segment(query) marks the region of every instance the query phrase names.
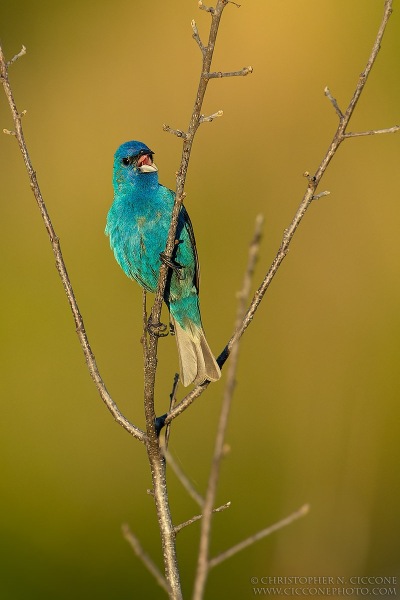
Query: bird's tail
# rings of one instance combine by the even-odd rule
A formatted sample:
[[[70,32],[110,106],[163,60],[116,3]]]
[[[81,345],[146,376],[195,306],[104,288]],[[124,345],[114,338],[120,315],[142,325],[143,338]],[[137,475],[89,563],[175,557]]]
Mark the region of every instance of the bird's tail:
[[[175,330],[179,359],[181,378],[183,385],[187,386],[191,384],[198,385],[206,381],[217,381],[221,376],[220,369],[208,344],[203,330],[200,326],[196,326],[193,322],[189,321],[185,329],[171,316],[171,320]]]

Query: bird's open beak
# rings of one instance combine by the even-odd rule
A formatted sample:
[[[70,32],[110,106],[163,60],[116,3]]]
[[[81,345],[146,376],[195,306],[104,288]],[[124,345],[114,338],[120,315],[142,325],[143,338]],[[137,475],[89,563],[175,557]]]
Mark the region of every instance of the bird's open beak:
[[[139,157],[137,161],[137,166],[138,170],[142,173],[149,173],[158,171],[157,167],[153,161],[152,159],[152,155],[151,153],[149,154],[144,154]]]

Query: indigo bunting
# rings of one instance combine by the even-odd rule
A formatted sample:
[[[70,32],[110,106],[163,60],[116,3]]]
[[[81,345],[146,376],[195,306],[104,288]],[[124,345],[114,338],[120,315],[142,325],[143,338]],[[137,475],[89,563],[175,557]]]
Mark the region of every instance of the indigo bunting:
[[[157,287],[161,259],[169,266],[167,282],[164,294],[164,300],[170,312],[171,321],[176,337],[182,383],[186,386],[192,383],[198,385],[206,380],[213,381],[220,379],[220,370],[206,340],[202,326],[199,305],[199,265],[193,229],[187,212],[183,205],[180,210],[174,250],[170,261],[163,256],[171,220],[175,194],[169,189],[158,183],[158,170],[153,161],[153,152],[144,144],[138,141],[130,141],[121,145],[115,153],[113,173],[114,200],[107,217],[106,233],[110,239],[110,244],[117,261],[127,276],[137,281],[144,289],[154,293]]]

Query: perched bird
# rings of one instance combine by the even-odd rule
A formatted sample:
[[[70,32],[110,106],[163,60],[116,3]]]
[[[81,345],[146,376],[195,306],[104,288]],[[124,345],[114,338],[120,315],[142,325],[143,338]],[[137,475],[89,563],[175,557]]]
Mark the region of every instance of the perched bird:
[[[171,320],[176,337],[182,383],[186,386],[192,383],[198,385],[206,380],[213,381],[220,379],[220,370],[206,340],[202,326],[199,305],[199,265],[193,229],[187,212],[183,205],[180,210],[173,255],[170,262],[163,256],[171,220],[175,194],[169,189],[158,183],[158,170],[153,161],[153,153],[143,142],[131,141],[121,145],[115,153],[113,173],[114,200],[107,217],[106,233],[110,239],[110,244],[117,261],[127,276],[135,280],[145,289],[154,293],[157,287],[161,259],[165,261],[169,268],[164,300],[169,309]]]

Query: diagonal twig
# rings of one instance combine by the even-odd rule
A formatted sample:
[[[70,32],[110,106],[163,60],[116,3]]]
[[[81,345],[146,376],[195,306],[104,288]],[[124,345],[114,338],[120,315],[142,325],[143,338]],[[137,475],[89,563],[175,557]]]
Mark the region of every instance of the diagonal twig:
[[[276,531],[290,524],[296,520],[306,515],[309,511],[309,505],[305,504],[297,511],[296,511],[285,518],[247,538],[241,542],[237,544],[213,558],[209,562],[209,567],[210,569],[218,565],[234,555],[258,541],[270,535]]]
[[[171,453],[164,447],[163,452],[168,464],[174,472],[176,476],[182,485],[195,502],[202,508],[204,505],[204,499],[195,488],[189,479],[179,465]]]
[[[19,146],[28,175],[31,187],[51,243],[56,262],[56,266],[66,294],[74,320],[77,334],[84,354],[88,370],[104,403],[117,422],[134,437],[145,444],[145,433],[126,419],[112,399],[99,372],[85,329],[84,324],[62,254],[60,242],[54,228],[40,189],[36,174],[29,155],[23,132],[21,120],[23,113],[19,113],[14,98],[8,75],[8,67],[25,53],[25,47],[7,63],[3,51],[0,45],[0,77],[11,111],[15,128],[14,134]]]
[[[224,441],[234,392],[239,352],[239,340],[237,340],[232,350],[221,410],[218,426],[211,469],[204,503],[200,537],[200,541],[196,575],[194,587],[193,600],[201,600],[204,594],[204,590],[209,571],[209,551],[212,515],[214,506],[221,463],[224,453]],[[258,258],[263,220],[263,215],[257,215],[253,238],[249,248],[248,259],[241,290],[238,295],[238,303],[236,319],[236,327],[238,327],[243,318],[245,312],[255,267]]]
[[[20,58],[26,54],[26,48],[23,44],[20,52],[13,56],[12,60],[11,58],[6,64],[8,69],[9,65],[10,66]]]
[[[187,139],[188,139],[188,134],[182,130],[176,129],[171,128],[168,124],[164,124],[163,126],[163,130],[174,135],[175,135],[180,138]]]
[[[202,514],[195,516],[188,520],[182,523],[177,526],[175,526],[175,532],[177,533],[182,530],[182,529],[203,518],[205,516]],[[231,506],[231,502],[227,502],[219,507],[213,509],[211,513],[217,513],[221,512],[225,510]]]
[[[334,108],[339,118],[339,119],[343,119],[343,114],[339,106],[338,105],[337,101],[332,95],[327,85],[324,90],[324,92],[327,97],[330,101]]]
[[[195,20],[191,20],[191,26],[193,31],[193,35],[192,36],[195,40],[199,47],[203,55],[204,56],[206,49],[201,40]]]
[[[174,406],[176,401],[176,395],[178,387],[179,381],[179,375],[177,372],[174,377],[173,385],[172,390],[170,396],[170,409],[171,411]],[[164,446],[164,455],[165,455],[168,449],[169,440],[170,436],[171,428],[171,423],[169,423],[166,427],[165,431]]]
[[[145,552],[138,539],[133,532],[132,532],[127,524],[122,524],[122,532],[123,536],[131,546],[137,556],[152,575],[159,585],[169,594],[169,587],[167,581],[153,561],[149,555]]]

